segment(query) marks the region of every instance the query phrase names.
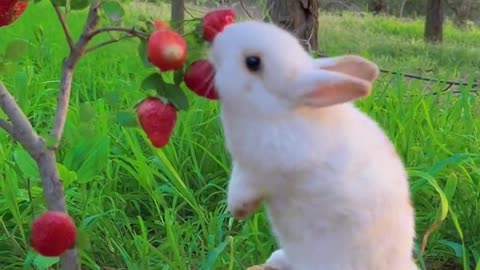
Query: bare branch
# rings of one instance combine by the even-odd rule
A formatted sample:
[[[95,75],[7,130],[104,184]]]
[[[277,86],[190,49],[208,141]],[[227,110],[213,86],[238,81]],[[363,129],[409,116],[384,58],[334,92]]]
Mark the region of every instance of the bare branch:
[[[118,27],[113,26],[109,27],[104,27],[96,30],[91,33],[90,34],[90,39],[99,34],[107,32],[124,32],[131,35],[138,37],[142,39],[146,39],[148,38],[148,34],[144,32],[132,28]]]
[[[125,35],[119,38],[113,38],[104,42],[100,43],[85,50],[85,54],[101,48],[110,44],[112,44],[118,42],[122,40],[133,38],[136,36],[129,35]]]
[[[190,13],[189,9],[185,6],[184,5],[184,10],[186,14],[193,18],[194,18],[196,17],[191,14],[193,13]]]
[[[3,129],[13,137],[15,136],[14,134],[14,130],[12,125],[10,123],[3,119],[0,119],[0,128],[2,128]]]
[[[67,40],[67,42],[71,51],[73,51],[74,47],[74,42],[73,40],[64,15],[58,6],[55,6],[52,2],[52,4],[59,19]]]
[[[38,160],[41,153],[44,149],[44,145],[42,139],[37,134],[21,109],[18,105],[14,98],[8,91],[4,85],[0,81],[0,108],[6,113],[12,124],[5,125],[9,123],[3,120],[2,129],[6,127],[10,129],[12,137],[23,145],[24,147],[35,160]]]
[[[248,17],[252,18],[250,19],[254,19],[254,18],[250,13],[243,0],[240,0],[240,4],[243,10],[244,10]]]
[[[51,136],[55,143],[49,148],[53,149],[57,149],[59,145],[63,132],[68,111],[68,107],[70,99],[71,86],[73,77],[73,73],[76,65],[85,52],[88,43],[92,37],[92,33],[99,23],[98,8],[100,1],[98,0],[94,0],[90,7],[87,19],[84,29],[78,42],[75,44],[74,49],[69,56],[63,63],[62,72],[60,91],[58,97],[54,126],[51,132]]]

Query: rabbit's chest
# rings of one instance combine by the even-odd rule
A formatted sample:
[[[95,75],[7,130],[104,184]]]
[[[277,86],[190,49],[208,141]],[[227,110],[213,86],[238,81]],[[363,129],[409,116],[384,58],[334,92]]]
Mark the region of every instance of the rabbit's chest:
[[[312,165],[314,160],[318,158],[320,151],[316,151],[314,141],[306,130],[304,125],[295,121],[280,123],[265,123],[242,121],[233,122],[228,120],[224,122],[224,128],[226,144],[232,156],[237,162],[266,171],[282,169],[289,170],[295,169],[296,170]]]

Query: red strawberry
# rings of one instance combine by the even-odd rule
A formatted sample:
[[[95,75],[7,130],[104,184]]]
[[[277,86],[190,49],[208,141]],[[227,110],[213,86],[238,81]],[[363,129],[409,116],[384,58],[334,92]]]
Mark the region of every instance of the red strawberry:
[[[148,41],[147,52],[148,58],[151,63],[157,67],[162,71],[176,70],[182,67],[187,57],[187,44],[185,40],[181,35],[176,32],[172,30],[166,29],[158,30],[154,31]]]
[[[140,124],[153,146],[160,148],[167,144],[173,132],[177,118],[177,110],[172,104],[164,102],[158,98],[152,97],[148,97],[139,104],[137,108],[137,114]]]
[[[218,99],[218,94],[215,88],[214,83],[214,77],[215,73],[213,65],[209,61],[204,59],[199,59],[201,60],[194,61],[186,70],[184,74],[184,81],[187,87],[189,88],[198,95],[208,98],[213,100]]]
[[[28,6],[29,2],[25,1],[11,0],[0,0],[0,27],[9,25],[16,21],[24,12]]]
[[[212,42],[215,37],[219,32],[223,31],[224,27],[234,22],[235,18],[235,13],[233,9],[220,9],[218,10],[212,11],[208,13],[204,16],[202,21],[203,33],[203,37],[207,42]]]
[[[31,246],[40,254],[44,256],[54,257],[59,256],[68,249],[72,247],[75,243],[77,235],[76,228],[74,222],[69,215],[63,212],[53,211],[49,211],[36,218],[32,225],[32,229],[30,241]]]
[[[153,22],[156,29],[157,30],[164,30],[169,29],[169,24],[166,22],[158,19],[154,19]]]

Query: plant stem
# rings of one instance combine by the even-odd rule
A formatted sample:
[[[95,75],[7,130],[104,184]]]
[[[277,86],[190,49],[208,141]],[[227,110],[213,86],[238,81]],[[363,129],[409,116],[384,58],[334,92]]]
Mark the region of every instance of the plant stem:
[[[52,4],[61,24],[63,30],[65,34],[66,39],[70,49],[72,52],[74,49],[74,43],[69,29],[64,14],[63,14],[58,6],[55,6],[52,2]]]
[[[107,41],[103,42],[91,47],[86,49],[85,54],[101,48],[111,44],[116,43],[122,40],[133,38],[136,36],[128,35],[128,34],[118,38],[113,38]]]
[[[4,129],[4,130],[12,136],[14,136],[14,132],[13,127],[10,123],[3,119],[0,119],[0,128]]]
[[[78,41],[74,46],[68,58],[64,61],[62,71],[60,90],[58,97],[57,107],[54,125],[51,132],[51,136],[54,141],[53,145],[48,147],[51,149],[56,150],[60,143],[61,138],[63,134],[65,123],[67,116],[70,98],[71,86],[76,65],[85,52],[88,44],[92,37],[92,33],[96,28],[99,22],[98,11],[99,0],[94,0],[90,7],[89,13],[87,19],[87,21],[81,36]]]
[[[134,36],[138,37],[142,39],[146,39],[148,38],[148,34],[141,31],[139,31],[133,28],[129,28],[112,26],[110,27],[104,27],[96,30],[91,33],[91,38],[99,34],[107,32],[124,32]]]

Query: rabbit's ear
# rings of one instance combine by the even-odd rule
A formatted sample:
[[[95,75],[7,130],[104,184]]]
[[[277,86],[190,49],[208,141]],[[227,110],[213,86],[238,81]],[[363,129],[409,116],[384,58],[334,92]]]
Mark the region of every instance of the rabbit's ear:
[[[333,71],[345,74],[362,79],[367,81],[372,82],[377,79],[379,73],[379,69],[377,65],[370,61],[362,57],[353,55],[347,55],[345,56],[319,58],[314,60],[314,67],[320,69]]]
[[[295,80],[294,85],[296,91],[295,93],[301,104],[316,107],[323,107],[352,101],[369,95],[371,90],[371,85],[368,81],[340,73],[324,70],[312,70],[304,73]]]

